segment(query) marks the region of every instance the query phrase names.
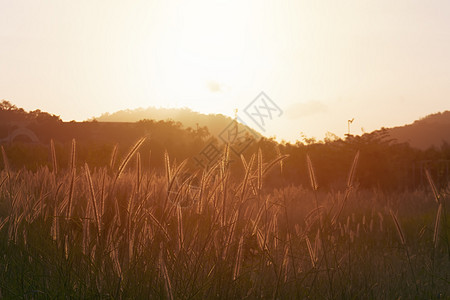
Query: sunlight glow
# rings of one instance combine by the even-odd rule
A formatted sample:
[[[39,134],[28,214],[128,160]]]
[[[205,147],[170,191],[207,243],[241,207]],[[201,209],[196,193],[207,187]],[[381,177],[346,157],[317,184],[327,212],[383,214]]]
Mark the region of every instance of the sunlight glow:
[[[209,102],[222,98],[224,93],[230,95],[231,90],[244,81],[251,71],[250,60],[246,51],[247,42],[246,19],[241,3],[231,3],[223,1],[196,1],[180,5],[177,9],[173,19],[167,21],[159,39],[158,52],[156,63],[158,76],[157,80],[159,85],[170,100],[176,100],[175,106],[187,106],[200,111],[210,111],[214,104]],[[147,47],[150,51],[154,44],[154,40],[148,40]],[[229,16],[234,15],[231,21]]]
[[[442,1],[419,2],[382,0],[376,1],[278,1],[198,0],[181,2],[175,0],[126,2],[114,0],[107,3],[92,1],[74,1],[55,4],[50,1],[18,1],[5,1],[0,11],[0,99],[6,99],[28,110],[39,109],[57,114],[65,121],[76,120],[81,121],[108,112],[141,107],[188,107],[201,113],[219,113],[231,116],[236,108],[242,111],[262,90],[286,112],[267,129],[268,135],[295,141],[301,132],[321,139],[328,130],[342,137],[347,131],[347,119],[355,118],[354,128],[359,134],[362,126],[368,131],[405,124],[429,114],[448,109],[448,80],[450,41],[448,33],[449,19],[444,12],[449,11],[449,3]]]

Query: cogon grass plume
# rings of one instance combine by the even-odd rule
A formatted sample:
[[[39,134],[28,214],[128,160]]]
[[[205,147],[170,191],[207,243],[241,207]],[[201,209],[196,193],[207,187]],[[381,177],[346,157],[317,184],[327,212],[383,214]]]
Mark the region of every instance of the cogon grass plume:
[[[391,208],[389,211],[389,212],[394,222],[399,238],[400,241],[402,245],[406,245],[406,239],[402,229],[396,215],[395,214],[392,210]]]
[[[242,261],[242,255],[244,239],[243,235],[240,236],[242,237],[240,237],[237,250],[236,259],[233,272],[233,280],[236,280],[238,277],[240,272]]]
[[[438,209],[436,215],[434,228],[433,237],[433,242],[434,248],[436,248],[438,244],[441,219],[442,212],[443,214],[444,204],[442,200],[441,202],[441,196],[436,187],[436,186],[428,169],[425,169],[425,173],[433,194],[435,200],[438,205]],[[444,212],[444,220],[445,224],[447,223],[445,219],[445,210]],[[449,250],[449,254],[450,256],[450,252]]]
[[[312,247],[309,239],[308,236],[305,236],[305,240],[308,250],[309,255],[311,262],[313,268],[316,268],[317,264],[317,260],[318,260],[316,256],[315,252]]]
[[[440,202],[440,196],[435,185],[430,173],[428,169],[425,169],[425,174],[432,191],[436,202],[438,205]]]
[[[433,242],[434,248],[437,248],[439,239],[439,235],[441,219],[442,209],[442,203],[440,203],[437,210],[435,222],[433,234]]]
[[[1,148],[2,156],[3,160],[4,168],[5,169],[8,176],[9,178],[10,176],[10,168],[7,156],[3,146],[0,146]]]
[[[349,172],[347,182],[347,186],[345,192],[344,197],[340,206],[337,212],[333,217],[331,223],[332,225],[336,225],[337,222],[342,212],[347,201],[351,191],[353,188],[353,184],[355,176],[357,166],[360,154],[360,153],[359,149],[355,155],[355,156]]]
[[[100,235],[101,229],[99,212],[98,211],[97,206],[94,189],[91,176],[89,169],[89,167],[86,162],[85,165],[85,172],[87,180],[89,185],[89,189],[90,193],[92,206],[94,211],[94,215],[95,221],[97,225],[97,230],[99,237]]]
[[[270,162],[266,165],[264,166],[263,171],[263,175],[266,175],[275,165],[279,163],[281,167],[285,159],[289,157],[290,156],[286,154],[277,157]]]
[[[121,175],[132,157],[144,142],[146,139],[146,137],[142,137],[144,138],[139,139],[135,144],[130,150],[126,156],[121,163],[118,169],[115,177],[113,185],[114,187],[117,180]]]
[[[168,242],[170,239],[170,237],[166,229],[157,219],[151,212],[147,211],[146,213],[150,218],[150,219],[160,230],[164,235],[164,236]]]
[[[244,162],[245,172],[244,178],[241,187],[240,197],[241,203],[243,200],[247,190],[247,186],[250,176],[250,175],[253,165],[255,158],[255,157],[256,156],[252,155],[249,162],[247,163],[246,164],[245,160],[241,154],[242,161]]]
[[[167,149],[164,153],[164,162],[166,178],[167,183],[168,187],[170,186],[170,182],[172,181],[172,171],[171,171],[169,155],[168,156]],[[169,188],[167,189],[170,190]]]
[[[435,200],[438,205],[438,207],[435,219],[433,234],[433,250],[431,254],[431,285],[434,290],[435,284],[435,277],[436,267],[435,269],[437,250],[439,241],[439,237],[442,211],[444,207],[444,203],[441,199],[440,194],[438,191],[430,173],[428,169],[425,169],[425,173],[426,177],[431,189]],[[450,249],[448,246],[448,239],[447,242],[447,247],[449,258],[450,256]],[[447,224],[445,216],[445,211],[444,214],[444,224]]]
[[[76,168],[76,143],[75,139],[72,139],[71,149],[70,162],[70,171],[73,172]]]
[[[442,201],[441,196],[437,188],[428,169],[425,170],[426,177],[432,191],[435,200],[438,205],[438,209],[436,215],[433,234],[433,241],[434,249],[436,249],[438,245],[440,229],[441,217],[443,213],[443,218],[444,224],[447,224],[444,201]],[[450,248],[448,243],[447,232],[447,226],[444,226],[445,232],[444,231],[445,239],[447,243],[447,247],[449,258],[450,256]],[[433,266],[434,264],[434,257],[435,253],[433,251]]]
[[[353,187],[353,183],[356,171],[356,169],[358,162],[360,154],[360,151],[358,150],[355,156],[349,173],[347,183],[347,188],[351,188]]]
[[[280,150],[278,145],[277,147],[276,145],[275,150],[276,148],[277,157],[281,157],[284,155],[282,155]],[[283,160],[281,160],[280,163],[280,173],[283,173]]]
[[[183,247],[184,235],[183,230],[183,226],[182,209],[179,203],[176,205],[177,215],[178,234],[179,252],[180,251],[181,251]]]
[[[414,270],[412,264],[411,259],[406,242],[405,234],[404,233],[401,226],[395,213],[390,208],[389,212],[393,220],[400,240],[401,244],[403,247],[406,254],[412,277],[413,277],[414,284],[416,288],[416,292],[418,295],[419,291]]]
[[[0,179],[0,189],[4,183],[5,183],[7,178],[9,177],[5,176],[1,181]]]
[[[318,223],[319,225],[317,236],[323,251],[323,257],[325,264],[328,281],[330,295],[333,299],[334,295],[333,280],[330,270],[331,270],[327,255],[328,255],[327,247],[324,235],[324,225],[322,221],[322,215],[319,209],[319,206],[317,192],[318,186],[313,166],[312,161],[307,153],[306,157],[308,169],[311,185],[313,191],[315,203],[315,209],[317,212]],[[317,240],[314,246],[318,246]]]
[[[113,148],[112,153],[110,158],[110,162],[109,165],[111,169],[113,169],[115,164],[117,153],[118,148],[118,144],[115,144]]]
[[[57,161],[56,156],[55,147],[53,139],[51,139],[50,142],[51,153],[52,163],[52,172],[55,174],[53,175],[57,175],[58,171]]]
[[[138,193],[139,195],[140,189],[142,173],[142,170],[140,154],[141,153],[137,152],[136,157],[136,193]]]
[[[257,183],[258,195],[259,195],[262,189],[262,185],[263,169],[263,161],[262,152],[260,148],[258,149],[258,153],[257,172]]]
[[[66,218],[68,219],[71,217],[72,205],[73,196],[75,188],[74,189],[76,173],[75,160],[75,150],[76,152],[75,145],[75,139],[73,139],[72,142],[71,154],[70,175],[70,183],[68,196],[67,209]]]
[[[175,171],[170,165],[170,160],[169,160],[167,152],[166,151],[165,159],[166,177],[168,181],[167,180],[167,185],[168,197],[176,180],[176,179],[179,174],[181,174],[187,163],[187,160],[185,160],[178,165],[179,166],[174,167]]]
[[[315,191],[318,189],[318,186],[314,170],[311,160],[308,154],[306,156],[308,171],[311,184],[312,189]]]

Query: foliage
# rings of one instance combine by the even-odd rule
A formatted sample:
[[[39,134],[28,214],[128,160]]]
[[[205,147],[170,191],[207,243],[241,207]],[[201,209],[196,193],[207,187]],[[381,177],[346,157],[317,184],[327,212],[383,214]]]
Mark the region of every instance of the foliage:
[[[281,154],[289,155],[283,166],[268,174],[266,189],[280,188],[291,185],[307,185],[309,181],[305,162],[307,154],[314,160],[318,178],[320,182],[320,189],[333,190],[345,187],[345,175],[356,151],[360,151],[359,167],[356,171],[358,175],[358,185],[363,188],[379,187],[384,190],[403,190],[424,187],[427,183],[423,172],[426,166],[437,180],[436,184],[441,187],[445,187],[450,176],[450,147],[444,142],[440,148],[432,148],[421,150],[410,147],[408,143],[399,143],[390,136],[390,131],[385,129],[358,136],[349,135],[343,140],[329,133],[325,141],[319,142],[303,137],[303,142],[291,143],[278,143],[273,139],[262,138],[253,140],[248,148],[241,151],[230,151],[231,170],[233,177],[243,174],[240,153],[246,158],[260,149],[265,159],[273,159]],[[135,123],[69,122],[61,122],[59,117],[38,111],[27,112],[4,100],[0,105],[0,140],[15,128],[6,120],[35,120],[26,126],[39,137],[40,144],[14,143],[3,145],[10,160],[10,166],[16,169],[24,168],[34,170],[48,164],[48,147],[50,140],[54,140],[59,164],[63,167],[67,166],[72,139],[76,139],[78,146],[78,161],[79,167],[86,162],[92,167],[101,167],[108,163],[109,157],[115,145],[119,145],[118,154],[123,154],[129,145],[142,136],[151,136],[152,143],[145,144],[141,150],[142,154],[141,162],[144,168],[152,168],[161,172],[164,168],[164,152],[167,150],[171,157],[179,162],[189,158],[188,172],[198,171],[194,158],[211,143],[222,149],[224,146],[219,137],[212,135],[207,127],[184,128],[182,123],[171,120],[159,121],[144,119]],[[215,126],[215,131],[223,131],[229,120],[220,119],[221,127]],[[210,116],[210,123],[214,123],[214,116]],[[171,109],[165,113],[172,113]]]

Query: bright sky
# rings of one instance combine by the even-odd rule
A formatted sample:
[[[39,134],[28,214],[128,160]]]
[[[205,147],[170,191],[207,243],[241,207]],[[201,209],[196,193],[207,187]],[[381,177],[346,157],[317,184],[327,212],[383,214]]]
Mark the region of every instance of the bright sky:
[[[262,90],[283,110],[283,114],[266,123],[266,135],[293,141],[300,137],[300,132],[322,139],[327,130],[341,136],[347,131],[347,120],[353,118],[352,133],[361,134],[361,126],[366,131],[409,123],[428,114],[450,109],[450,1],[437,1],[360,1],[298,1],[222,1],[214,0],[192,1],[37,1],[0,0],[0,97],[28,110],[37,108],[59,115],[65,120],[84,120],[90,117],[127,108],[148,107],[188,107],[204,113],[220,113],[233,116],[235,107],[239,109],[239,115],[248,125],[257,128],[242,111]]]

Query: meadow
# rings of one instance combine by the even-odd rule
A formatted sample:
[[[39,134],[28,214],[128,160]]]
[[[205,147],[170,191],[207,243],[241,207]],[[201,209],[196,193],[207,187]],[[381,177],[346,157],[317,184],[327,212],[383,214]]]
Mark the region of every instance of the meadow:
[[[437,188],[431,175],[427,172],[428,188],[391,192],[377,188],[360,190],[357,185],[359,152],[355,152],[342,190],[322,189],[312,161],[307,155],[306,161],[310,186],[291,185],[277,189],[265,189],[265,178],[271,171],[283,172],[284,154],[266,162],[261,151],[241,157],[242,173],[240,177],[231,176],[229,170],[229,150],[225,149],[222,158],[208,170],[186,174],[186,161],[174,163],[168,154],[164,155],[165,172],[142,167],[140,148],[145,139],[141,139],[121,158],[113,150],[109,165],[94,168],[76,161],[76,141],[73,141],[68,167],[58,166],[55,148],[51,143],[50,165],[31,170],[10,168],[6,154],[2,147],[3,169],[0,173],[0,296],[6,298],[39,299],[69,298],[120,299],[297,299],[445,299],[450,297],[450,249],[448,237],[449,224],[446,207],[450,190]]]

